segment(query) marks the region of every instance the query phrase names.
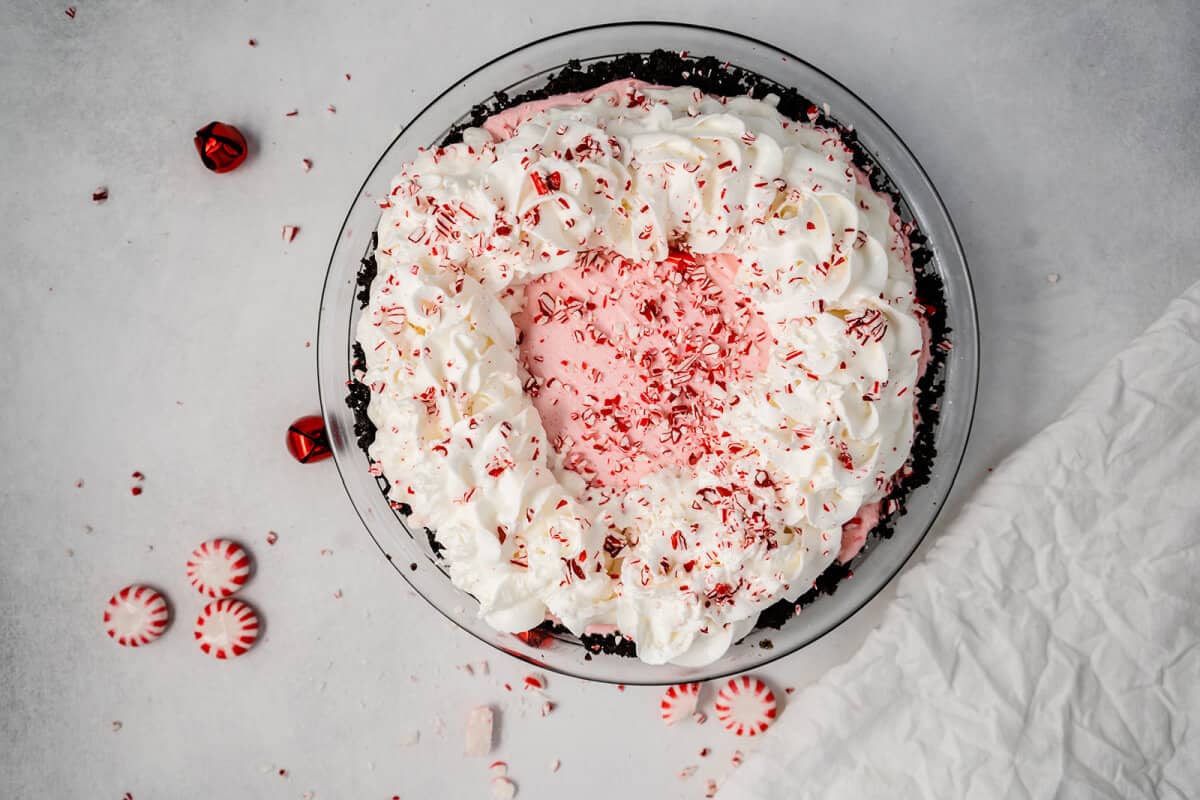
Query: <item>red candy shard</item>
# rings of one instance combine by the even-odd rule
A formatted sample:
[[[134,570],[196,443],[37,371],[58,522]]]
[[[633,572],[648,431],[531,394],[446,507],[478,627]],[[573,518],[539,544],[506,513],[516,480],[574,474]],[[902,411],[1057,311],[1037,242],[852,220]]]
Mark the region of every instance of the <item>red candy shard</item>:
[[[299,230],[299,226],[289,225],[284,225],[282,228],[282,240],[286,243],[292,242],[296,237]]]
[[[106,606],[103,618],[107,634],[121,646],[136,647],[151,643],[164,632],[169,622],[169,610],[165,598],[158,592],[146,586],[134,584],[125,587],[111,597]]]
[[[775,696],[762,680],[743,675],[729,680],[719,692],[715,706],[719,721],[729,730],[740,736],[755,736],[766,731],[773,722],[777,713],[777,706]]]
[[[194,140],[195,146],[205,167],[217,173],[224,173],[234,170],[245,160],[248,150],[246,140],[239,130],[233,126],[214,121],[197,131]]]
[[[670,726],[694,714],[698,703],[700,683],[687,683],[668,687],[664,692],[660,701],[660,714],[666,725]]]
[[[109,195],[107,187],[101,186],[92,191],[91,200],[94,204],[101,204],[108,199]]]
[[[192,586],[202,594],[212,598],[229,596],[237,592],[248,579],[250,570],[250,556],[241,545],[226,539],[218,538],[202,543],[193,551],[187,563],[187,576]]]
[[[73,20],[76,16],[77,11],[75,6],[70,6],[65,9],[64,14],[69,18]]]
[[[258,637],[259,623],[257,615],[251,606],[240,600],[229,598],[222,598],[209,603],[197,618],[194,628],[194,636],[203,652],[222,660],[242,655],[253,646]]]
[[[332,455],[323,420],[320,416],[312,415],[299,418],[287,429],[287,446],[289,451],[295,459],[301,463],[312,463],[327,458]]]

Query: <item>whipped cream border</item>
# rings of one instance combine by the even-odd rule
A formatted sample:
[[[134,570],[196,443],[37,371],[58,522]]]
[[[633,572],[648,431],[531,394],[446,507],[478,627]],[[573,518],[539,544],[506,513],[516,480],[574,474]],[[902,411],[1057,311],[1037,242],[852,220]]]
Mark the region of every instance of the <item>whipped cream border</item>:
[[[362,381],[373,390],[368,413],[379,431],[371,451],[373,470],[387,475],[398,498],[421,496],[412,521],[438,529],[455,584],[477,596],[487,622],[502,630],[525,631],[551,614],[573,631],[614,623],[636,640],[643,660],[692,664],[713,660],[745,632],[768,602],[805,593],[838,553],[842,526],[862,506],[880,500],[911,447],[921,342],[906,238],[887,198],[869,189],[837,133],[785,119],[767,102],[746,98],[718,99],[685,87],[664,89],[624,82],[526,111],[505,141],[477,128],[466,131],[463,143],[424,153],[395,180],[379,228],[379,270],[358,333],[368,364]],[[768,319],[776,339],[771,369],[721,421],[765,454],[766,484],[756,487],[758,470],[737,469],[746,497],[774,510],[771,526],[781,541],[755,541],[736,565],[750,580],[721,568],[706,570],[704,592],[680,592],[679,565],[688,563],[662,532],[700,524],[695,551],[731,539],[706,510],[693,515],[673,501],[719,490],[730,468],[652,476],[619,510],[597,509],[576,475],[561,469],[521,386],[510,317],[525,281],[573,262],[576,251],[605,246],[634,259],[662,259],[672,238],[686,241],[695,252],[733,251],[744,257],[739,279]],[[797,438],[823,439],[830,425],[813,407],[835,408],[835,447],[792,447]],[[674,561],[667,574],[644,581],[646,565]],[[627,544],[619,549],[610,542],[614,527],[624,532]],[[785,478],[810,475],[808,487]]]

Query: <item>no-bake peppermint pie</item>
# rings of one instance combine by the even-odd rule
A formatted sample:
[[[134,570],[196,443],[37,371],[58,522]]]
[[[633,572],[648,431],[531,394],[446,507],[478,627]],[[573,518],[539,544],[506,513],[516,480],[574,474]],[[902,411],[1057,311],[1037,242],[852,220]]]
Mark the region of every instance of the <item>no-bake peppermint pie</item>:
[[[812,594],[824,574],[842,576],[872,530],[898,506],[923,409],[918,402],[931,358],[930,309],[916,298],[911,227],[902,223],[888,194],[874,188],[850,139],[816,111],[799,120],[781,114],[776,94],[721,96],[696,88],[625,79],[508,107],[461,131],[461,141],[424,151],[394,179],[382,209],[365,307],[358,324],[353,402],[365,415],[363,444],[392,501],[411,508],[410,522],[431,529],[453,583],[478,599],[485,620],[500,631],[523,632],[549,623],[652,663],[705,664],[717,658],[758,623]]]

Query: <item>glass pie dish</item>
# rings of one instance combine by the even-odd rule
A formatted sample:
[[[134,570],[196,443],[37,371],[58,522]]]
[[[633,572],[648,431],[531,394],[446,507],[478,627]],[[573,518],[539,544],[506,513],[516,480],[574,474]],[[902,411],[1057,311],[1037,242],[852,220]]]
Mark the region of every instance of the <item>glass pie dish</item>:
[[[542,668],[591,680],[629,684],[667,684],[704,680],[752,669],[800,649],[844,622],[877,594],[899,571],[929,530],[949,493],[965,450],[974,408],[978,375],[977,314],[965,259],[949,216],[928,177],[900,139],[862,100],[820,70],[769,44],[719,30],[668,23],[621,23],[573,30],[534,42],[491,61],[450,86],[408,123],[376,162],[353,201],[333,251],[321,300],[317,348],[318,383],[324,419],[340,477],[359,517],[382,552],[415,591],[458,626],[492,646]],[[943,358],[939,416],[931,431],[936,452],[927,482],[907,496],[905,513],[893,519],[892,534],[853,563],[853,579],[843,581],[833,594],[819,597],[779,629],[769,631],[770,649],[758,645],[765,636],[752,633],[715,661],[701,667],[647,664],[637,659],[589,652],[577,638],[565,633],[520,637],[494,630],[478,616],[476,600],[452,584],[423,530],[411,528],[389,502],[356,441],[354,412],[346,403],[355,329],[360,312],[357,279],[363,257],[370,254],[380,212],[375,198],[387,194],[391,180],[421,147],[437,144],[471,117],[473,110],[499,92],[512,96],[541,87],[569,62],[587,64],[655,50],[686,52],[689,59],[710,56],[802,94],[834,120],[856,133],[859,146],[869,155],[900,196],[900,218],[916,223],[932,256],[926,269],[940,278],[952,348]]]

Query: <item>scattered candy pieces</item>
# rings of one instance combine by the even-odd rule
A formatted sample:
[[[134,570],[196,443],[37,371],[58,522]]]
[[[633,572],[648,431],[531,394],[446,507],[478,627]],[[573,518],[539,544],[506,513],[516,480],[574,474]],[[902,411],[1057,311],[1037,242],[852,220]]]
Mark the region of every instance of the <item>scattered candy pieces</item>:
[[[733,755],[728,761],[736,767],[740,767],[746,759],[741,750],[734,750]]]
[[[497,800],[512,800],[516,795],[516,786],[508,777],[494,777],[491,781],[492,796]]]
[[[249,576],[250,560],[248,553],[242,546],[230,540],[217,538],[200,544],[192,553],[187,563],[187,576],[192,586],[202,594],[211,598],[226,597],[236,593],[244,584]]]
[[[254,644],[258,636],[259,626],[258,617],[252,607],[240,600],[223,598],[209,603],[197,618],[194,630],[194,637],[198,642],[202,651],[222,660],[238,656],[248,651]]]
[[[91,201],[95,204],[102,204],[108,199],[109,195],[107,187],[102,186],[96,188],[91,195]]]
[[[248,150],[245,138],[234,126],[214,121],[197,131],[194,138],[194,144],[205,167],[217,173],[224,173],[232,171],[242,164],[246,157]]]
[[[307,173],[311,170],[313,163],[310,159],[304,157],[301,161],[301,167],[303,172]]]
[[[135,497],[140,496],[143,492],[143,488],[139,486],[135,486],[130,489],[131,495]]]
[[[700,683],[687,683],[668,687],[663,694],[660,703],[660,714],[666,725],[670,726],[692,715],[696,710],[699,698]]]
[[[547,700],[542,705],[540,711],[542,717],[548,716],[556,708],[556,704],[552,702]]]
[[[165,598],[158,592],[146,586],[133,584],[125,587],[111,597],[106,606],[103,618],[108,635],[122,646],[136,647],[151,643],[165,631],[169,621],[169,611]]]
[[[484,756],[490,753],[492,745],[494,720],[494,710],[489,706],[479,706],[470,711],[467,719],[465,741],[465,756]]]
[[[702,747],[698,753],[701,758],[706,757],[711,753],[710,748],[706,747]]]
[[[299,226],[289,225],[284,225],[282,228],[282,240],[286,243],[292,242],[296,237],[299,230]]]
[[[755,736],[765,731],[774,721],[777,711],[776,699],[772,691],[759,679],[744,675],[730,680],[719,692],[715,705],[719,721],[729,730],[740,736]]]
[[[536,673],[528,674],[524,679],[524,687],[528,690],[543,690],[546,686],[546,681],[543,675]]]

